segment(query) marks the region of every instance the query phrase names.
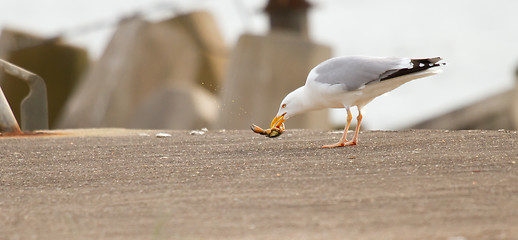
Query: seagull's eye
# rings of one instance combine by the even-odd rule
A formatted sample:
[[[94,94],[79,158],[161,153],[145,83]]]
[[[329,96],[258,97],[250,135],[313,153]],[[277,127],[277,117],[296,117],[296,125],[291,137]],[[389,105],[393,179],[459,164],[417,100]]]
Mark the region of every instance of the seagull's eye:
[[[284,104],[281,104],[283,105],[280,107],[284,108],[288,105]]]

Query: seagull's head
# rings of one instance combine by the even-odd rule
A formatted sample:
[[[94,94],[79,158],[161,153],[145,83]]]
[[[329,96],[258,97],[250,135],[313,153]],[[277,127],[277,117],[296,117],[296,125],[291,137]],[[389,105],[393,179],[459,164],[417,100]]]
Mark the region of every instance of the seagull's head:
[[[284,123],[287,119],[306,110],[304,102],[305,98],[303,96],[303,88],[301,87],[290,93],[284,98],[280,105],[278,112],[274,118],[271,123],[271,128],[275,127],[280,128]]]

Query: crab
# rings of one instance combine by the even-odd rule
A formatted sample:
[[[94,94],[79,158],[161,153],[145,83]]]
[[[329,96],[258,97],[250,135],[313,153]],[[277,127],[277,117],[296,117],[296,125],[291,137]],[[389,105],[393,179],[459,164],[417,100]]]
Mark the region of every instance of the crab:
[[[275,117],[271,124],[271,128],[267,129],[263,129],[258,126],[254,124],[250,126],[253,132],[263,135],[265,135],[270,138],[274,138],[280,136],[283,132],[284,134],[285,130],[284,119],[283,120],[284,115],[281,117]]]
[[[276,128],[276,127],[268,129],[263,129],[254,124],[253,124],[250,126],[253,132],[263,135],[265,135],[270,138],[274,138],[279,136],[285,131],[284,128],[285,127],[280,128]]]

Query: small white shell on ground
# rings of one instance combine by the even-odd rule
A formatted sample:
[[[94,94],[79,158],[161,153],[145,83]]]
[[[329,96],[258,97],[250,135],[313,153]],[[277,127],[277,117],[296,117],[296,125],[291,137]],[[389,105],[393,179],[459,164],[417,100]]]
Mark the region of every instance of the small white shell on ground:
[[[193,130],[188,133],[191,135],[202,135],[206,133],[206,131],[198,130]]]
[[[166,133],[157,133],[155,136],[158,138],[165,138],[170,137],[173,135]]]

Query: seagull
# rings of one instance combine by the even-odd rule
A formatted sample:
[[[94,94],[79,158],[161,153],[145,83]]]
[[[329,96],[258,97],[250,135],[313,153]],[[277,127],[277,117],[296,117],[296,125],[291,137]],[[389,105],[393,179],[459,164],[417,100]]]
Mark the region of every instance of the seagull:
[[[439,57],[417,59],[392,57],[347,56],[332,58],[320,63],[309,72],[305,85],[288,94],[281,103],[278,111],[271,124],[271,129],[278,129],[282,133],[284,129],[284,122],[291,117],[304,112],[326,108],[345,108],[347,115],[347,122],[342,136],[337,143],[321,146],[325,148],[341,147],[351,145],[357,145],[362,116],[361,109],[375,98],[396,88],[412,80],[437,74],[443,71],[437,67],[446,64],[438,62],[443,59]],[[352,119],[350,108],[356,106],[358,110],[357,123],[353,139],[347,142],[347,135]]]

